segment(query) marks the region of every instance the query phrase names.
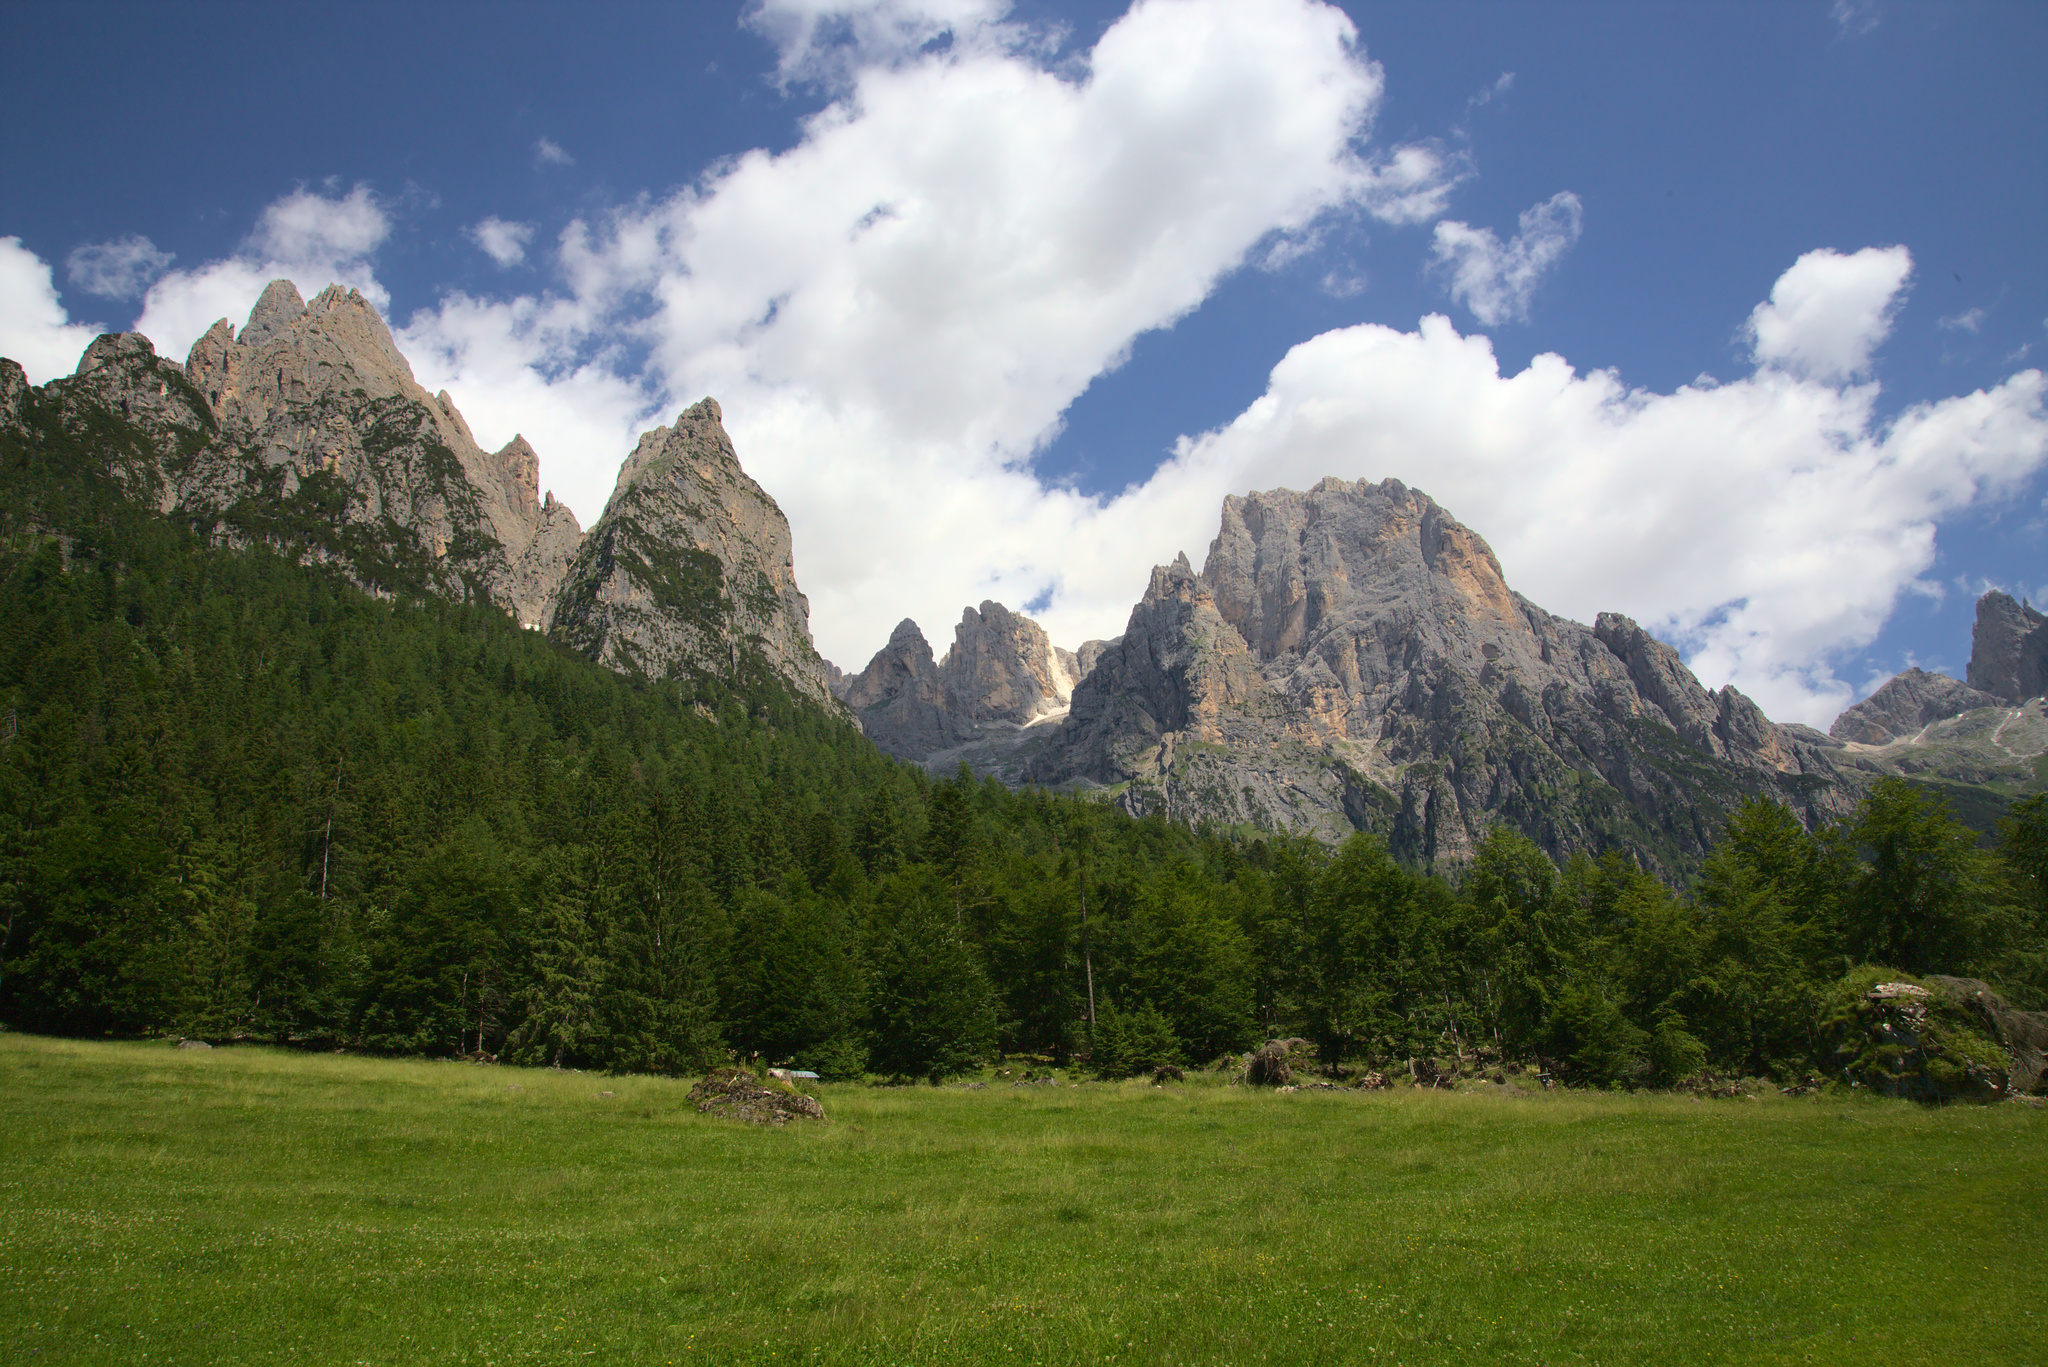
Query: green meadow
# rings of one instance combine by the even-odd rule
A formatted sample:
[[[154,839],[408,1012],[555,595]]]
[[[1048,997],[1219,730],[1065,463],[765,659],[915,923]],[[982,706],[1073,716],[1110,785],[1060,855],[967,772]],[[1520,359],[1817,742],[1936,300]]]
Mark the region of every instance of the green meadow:
[[[2048,1359],[2048,1114],[2020,1104],[1932,1109],[1856,1096],[1722,1100],[1573,1092],[1256,1092],[1209,1081],[979,1089],[821,1087],[829,1119],[772,1131],[696,1116],[677,1080],[227,1048],[205,1051],[0,1035],[0,1362],[31,1363],[1441,1363],[2024,1363]]]

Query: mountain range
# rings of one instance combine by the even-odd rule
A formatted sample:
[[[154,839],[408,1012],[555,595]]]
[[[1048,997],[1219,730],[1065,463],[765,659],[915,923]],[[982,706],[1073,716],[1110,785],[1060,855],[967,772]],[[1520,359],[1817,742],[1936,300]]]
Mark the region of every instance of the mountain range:
[[[1368,829],[1414,865],[1461,864],[1492,826],[1514,825],[1555,857],[1619,850],[1674,876],[1694,868],[1745,797],[1772,797],[1814,826],[1845,816],[1874,777],[1894,773],[1998,798],[2048,784],[2048,625],[2035,609],[1994,591],[1980,601],[1967,681],[1908,669],[1820,731],[1772,722],[1739,690],[1704,688],[1673,649],[1624,616],[1603,613],[1589,626],[1556,616],[1511,590],[1486,540],[1421,492],[1390,478],[1230,496],[1199,572],[1185,557],[1155,569],[1120,638],[1061,648],[1031,619],[992,601],[965,609],[943,658],[909,619],[858,673],[840,671],[815,651],[786,517],[743,469],[715,401],[705,398],[640,438],[591,528],[538,486],[538,456],[522,438],[484,452],[448,395],[420,387],[381,317],[360,294],[331,285],[307,304],[288,281],[273,281],[239,330],[220,320],[176,363],[138,334],[102,336],[34,405],[95,443],[107,475],[162,514],[187,520],[221,545],[269,544],[335,568],[372,593],[488,601],[563,646],[629,676],[707,675],[742,689],[773,685],[844,718],[889,754],[943,773],[966,767],[1009,784],[1095,792],[1135,814],[1336,839]],[[0,360],[0,424],[22,424],[30,391],[19,365]]]

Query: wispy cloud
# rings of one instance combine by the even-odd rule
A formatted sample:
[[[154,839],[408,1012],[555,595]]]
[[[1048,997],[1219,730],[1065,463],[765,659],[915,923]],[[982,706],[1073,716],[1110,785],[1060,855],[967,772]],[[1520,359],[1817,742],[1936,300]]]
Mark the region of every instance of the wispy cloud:
[[[536,164],[542,166],[574,166],[575,158],[550,138],[544,136],[537,139],[534,148]]]
[[[67,258],[67,274],[70,281],[90,293],[110,299],[135,298],[170,265],[174,254],[158,249],[146,236],[132,235],[101,243],[83,245],[73,250]]]
[[[527,242],[531,240],[534,230],[531,224],[506,221],[491,215],[467,230],[472,240],[500,267],[508,268],[524,261]]]
[[[1519,232],[1505,244],[1490,230],[1455,221],[1438,222],[1434,232],[1433,267],[1448,276],[1448,292],[1486,326],[1526,319],[1531,297],[1544,278],[1562,259],[1581,234],[1583,211],[1577,195],[1565,190],[1519,215]]]
[[[1883,16],[1881,0],[1834,0],[1829,11],[1840,33],[1846,36],[1856,36],[1872,32],[1880,25]]]

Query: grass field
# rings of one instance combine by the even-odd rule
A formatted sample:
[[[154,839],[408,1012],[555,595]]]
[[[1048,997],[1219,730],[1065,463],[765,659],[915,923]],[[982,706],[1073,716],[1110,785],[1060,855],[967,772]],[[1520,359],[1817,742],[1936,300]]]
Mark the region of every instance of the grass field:
[[[0,1363],[957,1363],[2032,1363],[2048,1361],[2048,1114],[2019,1105],[1935,1110],[1857,1097],[1705,1102],[1666,1096],[1260,1093],[1214,1085],[953,1090],[823,1087],[830,1120],[765,1131],[695,1116],[678,1081],[233,1049],[205,1052],[0,1035]]]

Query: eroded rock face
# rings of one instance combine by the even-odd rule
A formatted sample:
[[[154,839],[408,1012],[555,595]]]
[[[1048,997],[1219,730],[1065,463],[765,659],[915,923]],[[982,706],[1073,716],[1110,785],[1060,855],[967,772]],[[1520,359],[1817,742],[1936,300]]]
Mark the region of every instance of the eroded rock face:
[[[1705,690],[1674,651],[1622,616],[1603,614],[1592,629],[1551,615],[1510,590],[1487,544],[1425,496],[1391,479],[1378,485],[1329,479],[1307,493],[1282,490],[1226,499],[1219,533],[1198,576],[1185,559],[1157,569],[1121,640],[1105,648],[1075,692],[1068,720],[1029,772],[1038,783],[1111,785],[1131,810],[1308,832],[1330,840],[1371,828],[1418,861],[1461,860],[1494,823],[1515,824],[1555,855],[1620,848],[1674,871],[1699,858],[1741,796],[1765,792],[1820,817],[1849,805],[1823,745],[1771,722],[1737,690]]]
[[[90,431],[112,474],[157,509],[193,515],[228,544],[270,541],[339,567],[372,592],[427,591],[448,597],[488,597],[531,621],[545,613],[545,594],[559,574],[545,563],[560,554],[562,513],[546,517],[534,487],[538,461],[522,440],[493,455],[481,452],[447,395],[430,396],[416,383],[379,315],[359,294],[331,286],[307,305],[288,281],[274,281],[259,299],[240,335],[222,319],[195,344],[184,366],[159,356],[141,334],[104,335],[87,348],[74,375],[45,387],[66,426]]]
[[[551,635],[614,669],[656,677],[697,671],[743,684],[764,670],[805,696],[835,711],[839,708],[808,630],[808,602],[795,583],[789,524],[777,505],[741,468],[715,400],[706,399],[680,413],[674,425],[645,433],[625,465],[604,514],[584,538],[556,596]]]
[[[2048,693],[2048,617],[2001,592],[1991,591],[1979,598],[1967,679],[1970,687],[2011,705]]]
[[[1921,731],[1931,724],[1978,708],[2001,706],[2001,700],[1945,675],[1923,671],[1916,666],[1896,675],[1868,698],[1838,715],[1828,734],[1839,741],[1881,746]]]
[[[946,691],[930,646],[915,622],[907,618],[893,630],[890,640],[859,675],[845,676],[845,687],[839,693],[866,735],[887,754],[918,761],[957,744],[965,737],[946,709]]]
[[[1042,627],[1030,618],[1012,613],[998,602],[984,601],[979,608],[964,609],[952,646],[938,668],[946,691],[948,711],[958,720],[968,723],[999,721],[1024,725],[1067,708],[1077,671],[1073,653],[1054,647]]]

